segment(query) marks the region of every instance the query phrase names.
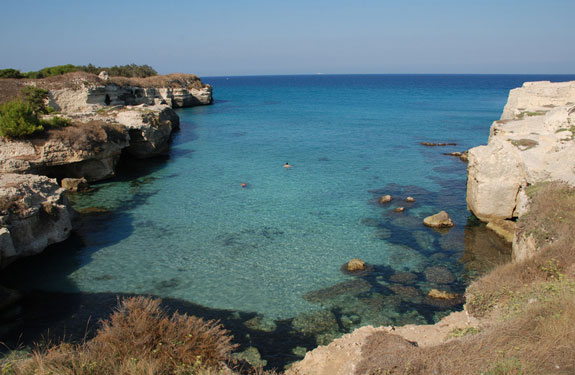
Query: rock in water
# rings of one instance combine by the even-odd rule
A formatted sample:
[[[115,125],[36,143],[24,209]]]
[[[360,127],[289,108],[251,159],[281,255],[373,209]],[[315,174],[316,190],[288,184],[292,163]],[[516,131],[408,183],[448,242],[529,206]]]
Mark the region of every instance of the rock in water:
[[[409,196],[405,198],[405,201],[411,203],[415,202],[415,198],[414,198],[410,196]]]
[[[352,259],[348,262],[346,267],[348,272],[355,272],[362,271],[366,270],[367,267],[364,261],[358,258],[353,258],[355,259]]]
[[[380,204],[384,204],[388,203],[392,200],[392,196],[390,195],[385,195],[381,197],[380,196],[379,202]]]
[[[398,207],[393,210],[393,211],[397,213],[400,213],[405,211],[405,207]]]
[[[445,291],[441,291],[437,289],[433,289],[429,291],[428,296],[428,297],[436,299],[452,300],[460,298],[460,295],[458,294],[453,293],[449,293]]]
[[[69,191],[75,192],[86,191],[90,189],[90,186],[85,178],[64,178],[61,182],[61,187]]]
[[[442,211],[434,215],[426,217],[423,221],[423,224],[429,227],[436,228],[450,228],[454,226],[453,222],[449,216],[446,211]]]

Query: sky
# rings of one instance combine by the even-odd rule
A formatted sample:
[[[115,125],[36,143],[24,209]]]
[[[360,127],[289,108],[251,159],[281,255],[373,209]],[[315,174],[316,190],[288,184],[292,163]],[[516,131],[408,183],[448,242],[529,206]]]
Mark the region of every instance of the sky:
[[[575,27],[573,23],[575,0],[394,0],[325,0],[206,0],[202,1],[138,0],[90,1],[81,0],[3,1],[0,14],[0,69],[15,68],[25,72],[62,64],[109,66],[134,63],[151,65],[161,74],[180,72],[208,76],[291,74],[447,73],[502,74],[575,74]]]

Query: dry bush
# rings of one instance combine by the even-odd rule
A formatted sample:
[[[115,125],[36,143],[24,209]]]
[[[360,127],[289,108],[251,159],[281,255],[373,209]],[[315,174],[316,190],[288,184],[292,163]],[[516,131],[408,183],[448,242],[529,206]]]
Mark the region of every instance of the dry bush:
[[[169,315],[160,308],[160,300],[141,297],[131,297],[123,300],[109,319],[103,322],[101,328],[92,340],[78,345],[65,343],[34,351],[32,358],[20,361],[0,362],[0,374],[5,375],[46,375],[51,374],[98,375],[102,374],[131,375],[149,374],[157,375],[180,374],[184,375],[205,374],[219,374],[225,361],[229,360],[230,355],[235,346],[231,344],[231,337],[219,323],[177,313]]]
[[[572,285],[553,295],[545,301],[539,301],[524,305],[524,310],[514,318],[496,323],[477,334],[451,340],[445,344],[424,348],[402,345],[382,345],[394,335],[378,334],[371,336],[362,350],[362,361],[358,366],[355,374],[402,375],[431,374],[486,375],[569,374],[575,373],[575,329],[572,324],[575,314],[575,293],[571,290]]]
[[[533,236],[538,250],[532,258],[516,263],[510,263],[497,267],[490,273],[472,284],[466,292],[469,311],[481,317],[490,311],[494,306],[504,304],[515,293],[527,290],[535,283],[540,283],[559,278],[563,275],[570,278],[575,277],[575,209],[575,189],[563,183],[546,183],[532,187],[533,194],[529,211],[518,220],[517,236]]]
[[[100,121],[92,121],[85,123],[74,123],[67,127],[56,129],[51,129],[41,136],[31,140],[36,144],[41,144],[48,140],[56,140],[62,143],[68,148],[78,151],[84,151],[99,152],[105,144],[110,143],[122,144],[127,142],[128,135],[127,130],[123,125],[111,123],[107,123]]]

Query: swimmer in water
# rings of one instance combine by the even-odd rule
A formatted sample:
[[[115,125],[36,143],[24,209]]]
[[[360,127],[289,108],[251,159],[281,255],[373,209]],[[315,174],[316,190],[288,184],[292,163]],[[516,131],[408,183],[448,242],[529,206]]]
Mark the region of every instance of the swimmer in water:
[[[290,165],[287,161],[283,167],[286,168],[290,168],[293,166],[291,165]]]

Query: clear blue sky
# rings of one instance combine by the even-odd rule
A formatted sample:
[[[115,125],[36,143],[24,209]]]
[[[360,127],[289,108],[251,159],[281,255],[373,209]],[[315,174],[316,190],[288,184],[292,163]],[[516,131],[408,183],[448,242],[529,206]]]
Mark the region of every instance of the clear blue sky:
[[[12,67],[23,71],[37,70],[43,67],[68,63],[81,65],[90,63],[102,66],[132,63],[153,65],[160,73],[179,72],[194,73],[201,76],[224,75],[338,73],[575,73],[575,0],[394,0],[325,0],[202,0],[172,1],[168,0],[110,1],[59,0],[39,1],[3,1],[0,16],[0,69]]]

